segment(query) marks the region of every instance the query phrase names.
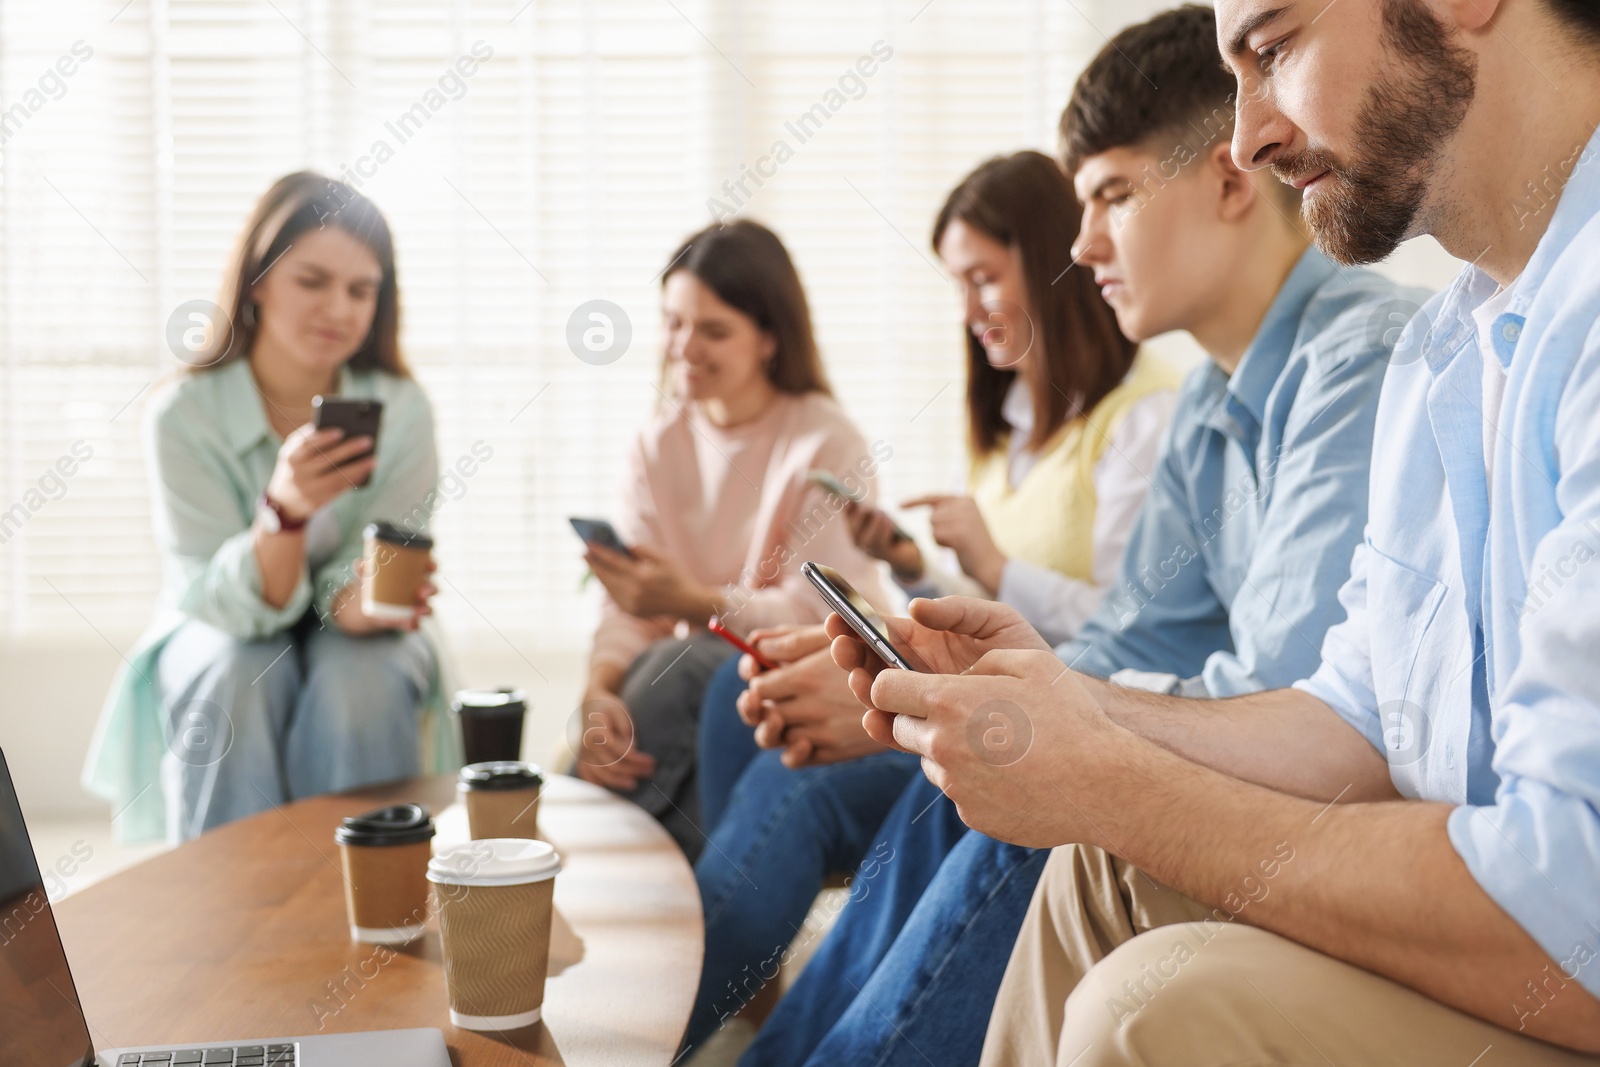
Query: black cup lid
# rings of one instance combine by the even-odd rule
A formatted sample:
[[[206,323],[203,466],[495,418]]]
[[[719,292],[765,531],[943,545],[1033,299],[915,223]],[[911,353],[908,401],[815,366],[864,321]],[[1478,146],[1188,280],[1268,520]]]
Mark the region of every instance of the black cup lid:
[[[363,536],[410,548],[431,549],[434,544],[433,539],[422,533],[412,531],[386,521],[379,520],[368,524],[364,530]]]
[[[453,707],[458,713],[464,709],[480,712],[523,714],[526,710],[526,701],[524,692],[519,689],[508,687],[498,688],[466,689],[456,692],[453,702]]]
[[[344,819],[334,835],[336,843],[346,845],[381,846],[413,844],[430,840],[436,832],[428,808],[415,804],[400,804],[368,812],[361,815]]]
[[[545,780],[542,771],[536,764],[514,761],[495,761],[471,764],[462,768],[459,777],[460,784],[469,789],[496,790],[511,790],[542,786]]]

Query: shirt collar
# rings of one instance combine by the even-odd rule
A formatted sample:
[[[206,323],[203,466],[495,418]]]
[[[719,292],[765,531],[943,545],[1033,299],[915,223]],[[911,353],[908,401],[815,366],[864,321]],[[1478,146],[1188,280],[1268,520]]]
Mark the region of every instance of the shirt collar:
[[[267,418],[263,401],[250,368],[248,357],[240,357],[213,371],[205,372],[215,376],[218,393],[218,415],[230,445],[238,455],[246,453],[265,441],[272,442],[275,438]],[[340,369],[338,391],[341,396],[355,393],[353,376],[347,364]]]
[[[1546,230],[1522,274],[1511,284],[1512,294],[1503,312],[1496,320],[1495,352],[1507,368],[1530,307],[1561,256],[1600,209],[1600,129],[1596,130],[1582,151],[1570,161],[1570,175],[1558,199]],[[1461,330],[1478,331],[1472,312],[1495,294],[1499,285],[1479,267],[1468,264],[1450,286],[1432,322],[1427,323],[1423,349],[1428,367],[1436,376],[1459,350]]]
[[[1307,306],[1324,284],[1338,273],[1338,268],[1314,247],[1308,247],[1284,281],[1234,372],[1226,380],[1227,403],[1218,406],[1236,417],[1242,411],[1248,413],[1258,427],[1265,423],[1267,400],[1286,366],[1294,347]]]
[[[1034,427],[1034,409],[1030,391],[1022,375],[1018,372],[1013,378],[1002,401],[1001,416],[1008,426],[1013,437],[1019,437],[1025,440],[1030,437]]]

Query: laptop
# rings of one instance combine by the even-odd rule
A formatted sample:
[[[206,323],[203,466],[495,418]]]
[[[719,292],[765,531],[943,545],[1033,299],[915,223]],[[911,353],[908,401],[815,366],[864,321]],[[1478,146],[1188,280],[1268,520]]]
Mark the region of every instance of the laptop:
[[[0,751],[0,1065],[36,1067],[412,1067],[451,1067],[441,1030],[427,1028],[324,1035],[278,1037],[95,1050],[88,1023],[82,1011],[4,755]],[[139,975],[129,975],[128,982],[140,982]]]

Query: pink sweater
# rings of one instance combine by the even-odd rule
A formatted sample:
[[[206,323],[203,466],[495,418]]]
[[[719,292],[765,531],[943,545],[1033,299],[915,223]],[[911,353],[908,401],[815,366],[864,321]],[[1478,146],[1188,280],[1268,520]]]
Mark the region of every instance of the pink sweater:
[[[738,634],[774,624],[821,621],[827,607],[800,572],[802,562],[814,560],[832,565],[880,608],[885,604],[877,565],[853,544],[839,500],[804,480],[809,469],[822,468],[874,501],[876,469],[893,454],[884,442],[870,447],[833,398],[815,393],[780,395],[756,420],[727,430],[713,426],[693,403],[665,409],[639,433],[631,449],[616,528],[626,544],[645,543],[678,559],[700,583],[723,587],[729,600],[725,620]],[[610,661],[624,667],[653,642],[673,634],[675,620],[628,615],[606,595],[594,643],[594,662]]]

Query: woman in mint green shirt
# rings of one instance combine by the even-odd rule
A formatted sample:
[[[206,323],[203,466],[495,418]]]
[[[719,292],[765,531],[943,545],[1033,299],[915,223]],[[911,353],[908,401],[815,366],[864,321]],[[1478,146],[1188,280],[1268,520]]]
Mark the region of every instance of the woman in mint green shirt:
[[[164,575],[157,618],[113,686],[85,767],[85,786],[111,801],[124,839],[165,835],[174,842],[287,800],[419,773],[426,717],[435,767],[455,763],[457,747],[442,707],[437,647],[422,628],[433,586],[425,585],[409,620],[384,623],[362,613],[357,569],[366,523],[384,519],[421,533],[437,500],[432,409],[401,358],[398,345],[398,291],[390,230],[375,205],[342,183],[305,171],[280,179],[260,201],[237,248],[222,294],[229,323],[194,355],[192,367],[153,398],[144,426]],[[376,453],[369,438],[342,439],[341,431],[313,429],[312,398],[320,394],[375,398],[385,405]]]

